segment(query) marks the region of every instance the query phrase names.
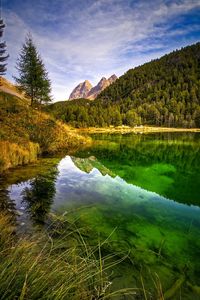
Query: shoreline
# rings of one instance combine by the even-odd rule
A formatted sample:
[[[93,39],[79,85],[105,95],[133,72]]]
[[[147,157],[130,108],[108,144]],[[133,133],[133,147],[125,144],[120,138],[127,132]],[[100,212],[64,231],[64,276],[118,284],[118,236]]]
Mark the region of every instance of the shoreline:
[[[78,132],[87,133],[131,133],[142,133],[169,132],[200,132],[200,128],[180,128],[160,127],[155,127],[147,126],[135,127],[122,126],[118,127],[113,127],[95,128],[96,127],[81,128],[77,129]]]

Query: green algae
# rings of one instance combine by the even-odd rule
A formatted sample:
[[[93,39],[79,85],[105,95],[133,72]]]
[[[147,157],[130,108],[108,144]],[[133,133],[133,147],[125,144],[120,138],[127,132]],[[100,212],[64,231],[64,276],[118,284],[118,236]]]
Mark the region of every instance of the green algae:
[[[194,237],[188,241],[185,236],[181,236],[179,231],[166,230],[162,228],[162,230],[148,223],[143,219],[140,219],[140,222],[129,222],[126,226],[126,219],[122,217],[119,213],[115,215],[115,219],[110,216],[111,221],[106,217],[105,208],[102,212],[102,207],[96,207],[86,211],[83,210],[79,215],[78,227],[81,223],[82,228],[87,228],[87,242],[95,244],[100,237],[102,243],[109,237],[105,245],[103,243],[103,250],[107,253],[114,253],[121,257],[127,255],[134,264],[133,266],[129,265],[129,269],[124,273],[123,269],[118,268],[118,271],[121,275],[120,279],[122,283],[119,287],[128,287],[128,281],[130,284],[131,269],[135,276],[136,287],[140,285],[139,276],[141,268],[146,288],[151,291],[153,282],[149,276],[149,269],[153,275],[157,273],[162,284],[163,291],[166,291],[166,299],[170,299],[169,295],[174,295],[181,286],[180,282],[174,279],[179,278],[184,271],[189,277],[199,283],[199,278],[195,278],[195,273],[191,271],[199,268],[199,264],[197,260],[197,256],[193,256],[188,246],[190,243],[194,243]],[[186,289],[184,299],[190,299],[190,293]],[[200,242],[195,246],[200,247]],[[186,272],[188,267],[191,272]],[[115,281],[115,275],[111,278]],[[127,285],[125,283],[127,279]]]
[[[199,295],[200,297],[200,286],[193,285],[189,282],[187,282],[187,284],[191,290],[195,292],[195,294]]]
[[[185,276],[183,274],[181,277],[177,279],[171,288],[164,293],[164,299],[169,300],[167,299],[172,299],[172,298],[176,292],[180,289],[185,280]]]

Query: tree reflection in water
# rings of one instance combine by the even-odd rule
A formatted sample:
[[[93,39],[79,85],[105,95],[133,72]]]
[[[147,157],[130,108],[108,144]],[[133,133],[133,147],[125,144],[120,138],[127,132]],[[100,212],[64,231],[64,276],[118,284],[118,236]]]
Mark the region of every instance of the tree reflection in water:
[[[10,199],[9,195],[9,191],[5,189],[0,189],[0,210],[1,214],[5,214],[5,215],[9,216],[9,219],[12,224],[12,225],[16,225],[17,221],[17,218],[16,205],[14,201]]]
[[[58,170],[54,168],[52,172],[52,170],[47,174],[43,175],[39,175],[34,179],[30,181],[30,185],[23,190],[22,193],[23,198],[23,202],[26,206],[27,211],[30,215],[30,217],[35,224],[42,223],[42,225],[45,221],[46,217],[50,210],[56,192],[55,183],[58,174]]]

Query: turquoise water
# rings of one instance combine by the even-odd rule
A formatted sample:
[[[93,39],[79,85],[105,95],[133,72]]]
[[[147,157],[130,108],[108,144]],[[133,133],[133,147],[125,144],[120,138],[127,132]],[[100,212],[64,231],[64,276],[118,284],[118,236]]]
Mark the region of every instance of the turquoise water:
[[[170,299],[199,299],[200,273],[200,177],[199,169],[200,163],[200,134],[163,134],[135,135],[93,135],[94,144],[88,148],[61,159],[50,158],[42,159],[38,165],[21,168],[8,172],[6,178],[2,178],[1,187],[2,209],[7,210],[12,213],[19,228],[23,231],[35,224],[45,224],[49,211],[63,216],[70,221],[74,221],[89,244],[96,246],[100,240],[102,244],[102,255],[115,254],[117,259],[123,258],[123,262],[109,270],[113,287],[141,287],[143,281],[145,288],[155,299],[155,285],[161,284],[166,297],[172,294]]]

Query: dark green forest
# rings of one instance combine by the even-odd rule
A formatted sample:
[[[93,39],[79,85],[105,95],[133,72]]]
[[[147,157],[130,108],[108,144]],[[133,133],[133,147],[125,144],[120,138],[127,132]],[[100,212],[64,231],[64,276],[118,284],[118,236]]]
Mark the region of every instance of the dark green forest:
[[[200,43],[174,51],[169,54],[138,67],[131,69],[103,91],[94,102],[84,99],[61,102],[50,105],[45,109],[56,117],[76,127],[84,127],[93,126],[97,127],[128,125],[128,126],[145,125],[149,125],[173,127],[185,127],[189,128],[196,127],[200,127]]]

